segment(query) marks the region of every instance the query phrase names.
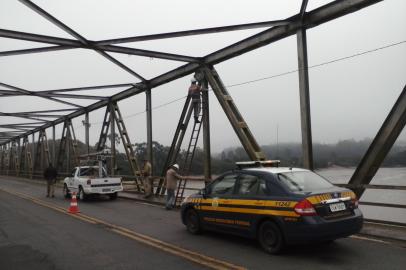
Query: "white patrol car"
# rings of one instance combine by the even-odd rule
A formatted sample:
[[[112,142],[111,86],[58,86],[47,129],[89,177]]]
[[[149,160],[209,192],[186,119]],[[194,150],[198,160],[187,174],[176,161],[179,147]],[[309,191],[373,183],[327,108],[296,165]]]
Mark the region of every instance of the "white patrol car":
[[[112,199],[117,199],[117,193],[123,190],[122,182],[120,178],[107,177],[107,174],[105,168],[97,166],[81,166],[75,168],[72,172],[71,176],[65,178],[64,181],[63,191],[65,198],[69,198],[73,192],[76,192],[80,200],[86,200],[89,196],[94,195],[108,195]]]

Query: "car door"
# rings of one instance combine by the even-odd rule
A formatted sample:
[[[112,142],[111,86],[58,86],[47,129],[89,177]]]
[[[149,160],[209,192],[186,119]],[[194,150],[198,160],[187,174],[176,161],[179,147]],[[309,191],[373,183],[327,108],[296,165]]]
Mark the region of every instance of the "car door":
[[[72,190],[74,187],[74,180],[76,171],[76,167],[75,169],[73,169],[69,177],[68,178],[67,184],[69,189]]]
[[[234,173],[230,173],[223,176],[216,180],[206,188],[206,192],[205,197],[202,201],[200,205],[200,213],[202,217],[202,221],[205,227],[223,230],[227,228],[233,220],[229,211],[230,200],[232,199],[238,174]]]
[[[246,172],[242,172],[239,176],[236,186],[233,201],[233,206],[237,209],[241,209],[238,211],[236,211],[234,216],[235,220],[235,229],[238,230],[239,234],[248,234],[252,229],[255,225],[257,219],[261,216],[261,212],[264,208],[266,199],[269,194],[269,191],[266,184],[266,179],[257,174],[253,173]]]

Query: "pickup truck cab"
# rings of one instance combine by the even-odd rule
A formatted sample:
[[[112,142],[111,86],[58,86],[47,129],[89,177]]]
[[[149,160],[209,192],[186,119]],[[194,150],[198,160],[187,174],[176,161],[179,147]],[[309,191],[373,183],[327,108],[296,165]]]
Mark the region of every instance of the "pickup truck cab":
[[[69,198],[74,191],[80,200],[85,200],[89,197],[95,195],[108,195],[112,199],[117,199],[117,193],[123,190],[122,182],[120,178],[107,177],[107,174],[105,168],[97,166],[81,166],[75,168],[72,172],[71,176],[65,178],[64,181],[63,191],[65,198]]]

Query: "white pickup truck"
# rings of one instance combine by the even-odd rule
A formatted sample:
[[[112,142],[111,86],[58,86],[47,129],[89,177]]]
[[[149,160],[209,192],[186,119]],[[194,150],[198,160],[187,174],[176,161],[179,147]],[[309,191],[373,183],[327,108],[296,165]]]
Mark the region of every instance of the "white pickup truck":
[[[112,200],[117,198],[117,193],[123,190],[121,178],[117,178],[107,177],[107,174],[105,168],[97,166],[81,166],[75,168],[72,172],[71,176],[64,179],[63,191],[65,198],[69,198],[73,192],[76,192],[80,200],[85,200],[92,195],[108,195]]]

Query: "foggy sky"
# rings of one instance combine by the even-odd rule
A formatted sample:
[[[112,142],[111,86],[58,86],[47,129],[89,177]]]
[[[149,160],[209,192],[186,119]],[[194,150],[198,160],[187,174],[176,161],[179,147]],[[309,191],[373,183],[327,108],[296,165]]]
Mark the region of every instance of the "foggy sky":
[[[342,139],[353,139],[373,138],[402,90],[406,82],[406,43],[342,61],[309,69],[313,142],[334,143]],[[272,1],[137,1],[125,0],[115,1],[85,0],[81,1],[39,0],[34,2],[86,38],[92,40],[97,40],[245,23],[282,19],[296,14],[300,8],[301,1],[286,0]],[[71,50],[16,56],[0,57],[0,82],[34,91],[122,83],[135,83],[140,81],[91,50],[75,49]],[[387,0],[307,31],[309,66],[406,40],[406,0]],[[301,142],[300,125],[298,75],[297,72],[235,87],[228,89],[260,145],[275,143],[278,129],[279,142]],[[232,85],[273,76],[297,69],[296,37],[292,36],[215,66],[225,85]],[[203,56],[263,30],[257,29],[244,31],[144,42],[118,44],[122,46],[195,56]],[[0,0],[0,28],[11,30],[69,38],[73,38],[16,0]],[[146,141],[145,93],[119,102],[132,143]],[[184,99],[153,110],[153,139],[166,145],[170,145],[183,105]],[[212,92],[210,98],[211,140],[214,152],[240,143]],[[149,80],[185,63],[112,53],[110,54]],[[67,108],[68,106],[34,97],[1,97],[0,102],[0,112],[11,112]],[[152,106],[156,107],[186,95],[190,80],[188,76],[152,90]],[[49,46],[44,44],[0,38],[0,51]],[[92,145],[98,141],[104,109],[90,113],[91,130],[90,139]],[[78,139],[84,141],[84,128],[81,122],[84,116],[72,120]],[[82,94],[111,96],[124,88],[81,92]],[[20,122],[28,122],[23,119],[0,117],[0,124]],[[308,11],[329,2],[309,0]],[[87,100],[74,101],[82,106],[92,104]],[[56,137],[60,137],[62,125],[58,125]],[[398,140],[406,140],[406,132],[403,132]]]

